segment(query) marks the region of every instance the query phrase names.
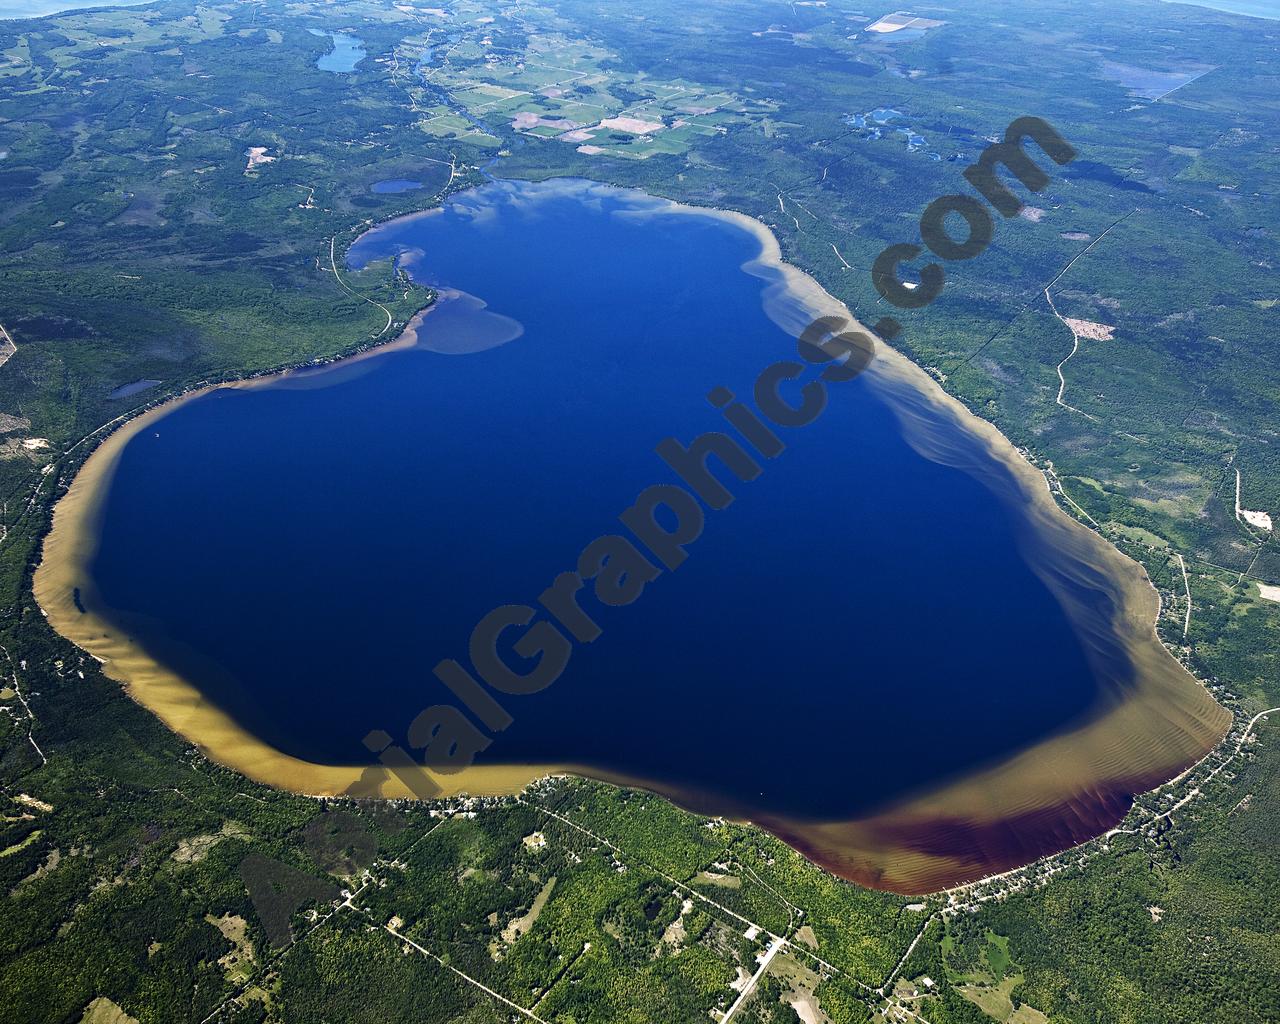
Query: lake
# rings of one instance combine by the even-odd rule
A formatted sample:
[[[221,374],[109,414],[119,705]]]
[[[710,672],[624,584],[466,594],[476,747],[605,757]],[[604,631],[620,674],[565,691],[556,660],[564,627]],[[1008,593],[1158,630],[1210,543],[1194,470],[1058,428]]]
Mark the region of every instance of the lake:
[[[730,429],[707,396],[723,387],[748,402],[765,367],[797,357],[796,336],[815,313],[843,311],[808,278],[778,264],[774,240],[756,223],[581,181],[494,183],[368,231],[347,254],[350,268],[391,260],[442,296],[397,346],[353,361],[202,393],[156,410],[113,437],[92,459],[58,508],[35,590],[56,628],[102,658],[139,699],[218,758],[258,778],[310,792],[343,792],[360,780],[397,791],[361,741],[377,730],[407,750],[419,712],[458,700],[431,671],[444,658],[470,665],[472,628],[493,609],[536,601],[596,537],[625,532],[617,517],[651,484],[681,484],[654,446]],[[712,510],[679,568],[654,571],[633,604],[610,606],[583,589],[581,605],[602,632],[593,642],[575,642],[564,674],[540,693],[497,697],[512,720],[465,772],[436,779],[449,790],[503,791],[560,768],[651,789],[701,811],[756,821],[847,878],[914,892],[999,870],[1090,837],[1120,819],[1133,793],[1171,776],[1214,744],[1228,717],[1154,640],[1155,597],[1139,568],[1055,509],[1042,479],[996,432],[944,397],[930,379],[883,344],[857,380],[825,384],[828,406],[810,426],[775,429],[785,446],[749,483],[711,461],[736,500]],[[511,628],[496,649],[513,670],[532,671],[534,651]],[[811,367],[781,392],[792,404],[823,368]],[[546,611],[537,620],[563,640]]]
[[[354,70],[357,65],[366,55],[362,40],[354,36],[336,32],[328,32],[314,28],[309,30],[310,34],[319,37],[330,38],[332,45],[330,52],[319,57],[316,64],[318,69],[336,73],[348,73]]]
[[[1168,0],[1168,1],[1209,8],[1214,10],[1272,20],[1280,19],[1280,0]]]
[[[0,20],[43,17],[55,14],[66,13],[87,9],[129,7],[142,5],[152,0],[0,0]]]
[[[109,399],[120,399],[130,397],[155,387],[163,382],[158,379],[141,379],[118,386],[107,395]]]
[[[406,179],[387,179],[373,183],[370,188],[374,194],[398,194],[423,188],[423,182]]]

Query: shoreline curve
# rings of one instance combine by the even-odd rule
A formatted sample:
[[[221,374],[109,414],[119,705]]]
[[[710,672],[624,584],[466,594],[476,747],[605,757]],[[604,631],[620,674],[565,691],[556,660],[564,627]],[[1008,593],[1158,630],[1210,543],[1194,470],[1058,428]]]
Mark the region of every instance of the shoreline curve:
[[[1064,511],[1053,498],[1046,479],[994,425],[976,415],[903,354],[880,341],[872,367],[882,388],[900,400],[893,402],[909,444],[928,459],[976,472],[1027,509],[1025,529],[1053,539],[1034,548],[1067,554],[1051,560],[1020,544],[1032,567],[1061,601],[1078,627],[1062,566],[1077,566],[1111,595],[1116,608],[1113,636],[1082,637],[1088,643],[1122,642],[1136,667],[1133,686],[1116,686],[1088,720],[991,765],[853,820],[818,822],[756,816],[701,795],[573,764],[477,764],[455,775],[424,774],[443,797],[516,795],[538,778],[566,773],[649,790],[693,811],[747,820],[782,839],[826,870],[863,885],[911,895],[944,889],[1002,872],[1093,839],[1123,819],[1135,795],[1166,783],[1214,749],[1230,727],[1231,716],[1164,646],[1155,631],[1161,599],[1141,566]],[[211,759],[264,784],[311,796],[415,799],[410,786],[380,766],[314,764],[282,753],[251,734],[179,676],[155,662],[113,624],[79,608],[76,589],[88,584],[102,504],[128,441],[184,403],[221,387],[248,388],[329,371],[419,343],[415,331],[434,306],[417,314],[394,340],[321,368],[283,371],[192,391],[146,410],[108,434],[85,461],[55,508],[31,586],[36,600],[53,629],[95,658],[124,691]],[[816,316],[841,315],[859,330],[872,333],[812,277],[784,260],[777,238],[764,223],[736,211],[693,206],[594,182],[598,187],[635,193],[655,212],[717,218],[753,235],[761,251],[741,269],[767,282],[761,298],[767,315],[794,337]],[[938,419],[970,436],[966,446],[938,427]],[[430,216],[437,208],[407,215]]]

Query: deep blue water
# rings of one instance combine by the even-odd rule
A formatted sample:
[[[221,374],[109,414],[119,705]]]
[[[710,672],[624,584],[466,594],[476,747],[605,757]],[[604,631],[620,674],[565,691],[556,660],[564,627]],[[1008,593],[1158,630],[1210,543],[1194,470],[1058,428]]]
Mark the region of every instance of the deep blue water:
[[[318,69],[336,73],[348,73],[354,70],[357,64],[367,55],[360,38],[341,33],[327,32],[317,29],[309,29],[312,35],[329,38],[332,42],[332,50],[318,58],[316,65]]]
[[[726,428],[704,395],[720,384],[747,398],[761,369],[795,356],[796,342],[762,312],[763,280],[740,269],[759,247],[741,228],[705,217],[668,214],[639,194],[563,182],[540,185],[493,184],[452,199],[444,212],[388,222],[354,245],[352,265],[398,253],[415,278],[469,294],[427,315],[420,346],[248,389],[223,389],[185,403],[128,443],[104,504],[101,547],[83,596],[263,739],[297,756],[335,764],[367,761],[361,737],[382,728],[403,743],[408,723],[426,706],[454,699],[430,674],[440,658],[466,659],[473,625],[499,604],[530,604],[599,535],[622,531],[616,517],[649,484],[679,480],[653,452],[656,442]],[[874,368],[851,383],[829,385],[829,406],[812,426],[779,431],[788,447],[749,484],[722,473],[738,500],[708,517],[683,566],[659,576],[630,607],[582,603],[604,632],[592,645],[577,645],[564,677],[538,695],[500,697],[515,720],[480,761],[581,763],[795,816],[841,817],[1001,757],[1080,720],[1100,692],[1061,605],[1027,565],[1016,539],[1023,514],[970,475],[925,459],[907,444]],[[500,346],[448,356],[468,329],[481,333],[518,319],[524,333]]]

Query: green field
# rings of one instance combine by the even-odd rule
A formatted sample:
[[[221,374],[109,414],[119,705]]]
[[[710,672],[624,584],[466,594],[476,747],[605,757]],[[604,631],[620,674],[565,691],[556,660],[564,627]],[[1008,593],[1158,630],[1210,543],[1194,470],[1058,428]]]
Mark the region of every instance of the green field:
[[[885,10],[852,3],[715,2],[338,3],[161,1],[142,7],[0,22],[0,324],[16,346],[0,373],[0,1022],[134,1019],[143,1022],[496,1022],[529,1016],[560,1024],[719,1020],[775,934],[791,941],[732,1019],[741,1024],[796,1024],[798,1002],[828,1021],[1034,1022],[1262,1022],[1280,1019],[1280,730],[1253,716],[1280,703],[1280,606],[1259,589],[1280,584],[1280,543],[1235,514],[1236,471],[1244,509],[1280,514],[1280,206],[1276,202],[1280,24],[1154,0],[1037,0],[915,9],[945,24],[916,35],[865,31]],[[257,787],[186,747],[46,625],[29,587],[53,505],[108,424],[142,407],[201,384],[334,357],[386,341],[433,297],[385,264],[342,272],[344,248],[370,223],[435,204],[484,177],[583,176],[759,217],[778,234],[784,254],[870,323],[886,313],[867,271],[885,245],[918,238],[918,216],[934,198],[968,188],[961,171],[1017,116],[1047,118],[1079,152],[976,259],[950,265],[942,299],[901,319],[900,347],[1042,467],[1061,504],[1144,565],[1163,598],[1159,635],[1236,715],[1237,729],[1194,776],[1141,800],[1120,834],[946,899],[905,900],[839,882],[756,829],[698,818],[642,793],[565,779],[542,784],[523,799],[431,807],[321,802]],[[349,75],[315,69],[329,43],[309,29],[354,33],[368,54]],[[1080,342],[1044,299],[1047,287],[1060,316],[1114,327],[1113,338]],[[424,182],[420,191],[379,196],[369,186],[395,177]],[[884,107],[898,114],[877,132],[849,119]],[[1187,81],[1156,100],[1142,83]],[[120,398],[115,390],[139,380],[160,383]]]

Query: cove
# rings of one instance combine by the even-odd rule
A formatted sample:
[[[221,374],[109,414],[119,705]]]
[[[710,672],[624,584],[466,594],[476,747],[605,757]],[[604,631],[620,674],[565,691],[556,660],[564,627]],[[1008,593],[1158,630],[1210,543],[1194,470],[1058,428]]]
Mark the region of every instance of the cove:
[[[530,604],[649,484],[680,481],[653,452],[658,441],[729,429],[706,395],[721,386],[748,400],[760,369],[796,354],[796,336],[814,316],[849,312],[778,256],[774,238],[755,221],[582,181],[495,182],[451,198],[443,208],[373,227],[347,253],[351,268],[388,260],[441,294],[398,343],[358,360],[199,393],[142,415],[99,447],[58,506],[34,585],[37,599],[56,629],[101,659],[134,696],[215,758],[260,780],[310,793],[405,796],[403,783],[377,765],[361,740],[378,729],[407,749],[407,726],[425,707],[457,700],[431,673],[444,657],[465,661],[471,627],[499,604]],[[1218,742],[1230,718],[1155,640],[1156,595],[1139,567],[1056,509],[1041,477],[998,433],[945,396],[924,373],[881,343],[867,372],[830,390],[829,406],[812,426],[781,434],[787,448],[747,484],[720,470],[737,500],[708,519],[684,566],[653,581],[634,605],[615,609],[582,598],[604,633],[576,649],[562,678],[539,694],[501,699],[514,720],[466,771],[436,778],[451,792],[512,792],[543,773],[567,771],[654,790],[693,810],[757,822],[840,875],[897,892],[924,892],[1005,869],[1096,836],[1123,816],[1133,795],[1175,775]]]

